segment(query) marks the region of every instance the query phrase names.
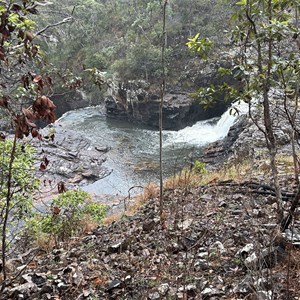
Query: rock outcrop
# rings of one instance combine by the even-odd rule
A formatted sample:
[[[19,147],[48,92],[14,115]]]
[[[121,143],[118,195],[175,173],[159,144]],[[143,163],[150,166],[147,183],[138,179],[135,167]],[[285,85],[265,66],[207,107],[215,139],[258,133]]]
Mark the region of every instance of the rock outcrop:
[[[65,93],[61,95],[60,94],[56,94],[50,98],[55,103],[56,107],[55,113],[57,118],[58,118],[67,112],[76,109],[83,108],[91,106],[99,105],[104,102],[103,101],[101,94],[98,93],[97,96],[92,96],[87,92],[83,90],[72,90],[71,92]]]
[[[228,134],[224,139],[211,144],[205,149],[202,159],[209,163],[222,163],[230,157],[236,161],[241,161],[246,158],[253,159],[261,152],[266,152],[266,142],[264,134],[257,126],[258,124],[262,128],[264,128],[262,111],[259,102],[252,105],[252,119],[247,115],[243,115],[239,116],[237,121],[230,129]],[[284,151],[290,151],[290,144],[291,128],[281,100],[283,96],[281,92],[277,90],[272,90],[270,96],[270,101],[272,113],[271,117],[274,121],[274,132],[279,152],[284,148]],[[292,105],[289,109],[293,110]]]
[[[109,149],[109,147],[99,145],[98,147],[94,147],[89,139],[75,131],[67,129],[65,129],[58,125],[53,126],[44,128],[42,131],[44,137],[42,141],[33,141],[36,145],[38,151],[37,155],[44,161],[49,157],[49,161],[47,161],[47,171],[45,175],[54,182],[58,182],[62,181],[67,184],[84,184],[91,183],[108,175],[110,171],[101,166],[106,159],[105,154]],[[39,175],[44,175],[44,171],[40,170],[41,174]]]
[[[132,121],[148,125],[152,127],[158,128],[159,121],[160,96],[159,91],[153,90],[145,81],[136,81],[135,82],[121,83],[116,83],[111,86],[110,91],[110,96],[106,97],[105,101],[107,114],[109,117],[122,118]],[[188,93],[168,92],[165,96],[163,108],[163,128],[166,129],[178,130],[193,124],[198,121],[220,116],[226,109],[229,104],[219,100],[212,108],[204,109],[198,102],[198,101],[190,97]]]

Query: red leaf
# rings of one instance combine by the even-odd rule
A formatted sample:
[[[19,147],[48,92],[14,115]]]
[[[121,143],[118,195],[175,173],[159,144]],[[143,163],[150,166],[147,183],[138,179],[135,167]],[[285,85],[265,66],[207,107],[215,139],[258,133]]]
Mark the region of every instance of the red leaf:
[[[58,189],[58,193],[63,193],[67,191],[65,184],[63,181],[60,181],[57,185]]]
[[[31,121],[35,120],[35,118],[34,114],[31,110],[24,108],[22,108],[22,111],[26,118],[30,119]],[[32,127],[36,127],[35,125]]]
[[[39,136],[39,134],[38,129],[37,131],[34,127],[31,131],[31,134],[33,138],[35,138]]]
[[[51,162],[47,159],[46,155],[43,160],[46,166],[48,166],[49,162]]]
[[[60,213],[61,209],[60,208],[55,206],[55,207],[52,208],[52,212],[54,215],[58,215]]]
[[[41,162],[39,169],[41,171],[45,171],[46,170],[46,166],[44,162]]]
[[[31,42],[33,39],[33,34],[30,32],[26,32],[25,35],[25,40],[27,40]]]
[[[4,97],[0,98],[0,106],[6,108],[8,107],[8,98],[6,96],[2,96]]]
[[[0,139],[1,141],[5,140],[6,137],[4,133],[2,131],[0,134]]]
[[[25,89],[29,89],[29,84],[30,86],[29,80],[29,76],[28,75],[26,76],[22,76],[21,81],[22,82]]]
[[[6,56],[4,51],[1,47],[0,49],[0,60],[5,61]]]

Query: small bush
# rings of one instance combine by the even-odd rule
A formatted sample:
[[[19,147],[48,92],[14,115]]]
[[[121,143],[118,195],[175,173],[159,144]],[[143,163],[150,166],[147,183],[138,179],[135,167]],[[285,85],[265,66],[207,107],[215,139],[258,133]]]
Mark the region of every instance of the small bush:
[[[203,162],[197,160],[194,162],[193,171],[201,174],[205,174],[207,173],[206,164]]]
[[[48,237],[50,242],[53,238],[56,242],[65,240],[78,233],[84,231],[83,228],[87,228],[86,224],[83,224],[82,220],[88,220],[94,224],[99,225],[106,214],[107,206],[103,204],[90,202],[91,198],[87,192],[76,190],[70,190],[54,198],[52,202],[50,211],[43,213],[35,213],[34,217],[27,220],[26,229],[27,234],[34,237],[37,242],[42,238],[44,241]]]

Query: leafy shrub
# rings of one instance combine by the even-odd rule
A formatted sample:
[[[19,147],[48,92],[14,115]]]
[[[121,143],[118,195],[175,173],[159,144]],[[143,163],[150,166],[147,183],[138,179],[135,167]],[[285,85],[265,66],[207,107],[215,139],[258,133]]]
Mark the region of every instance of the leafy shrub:
[[[70,190],[54,198],[52,202],[50,211],[43,213],[35,213],[34,217],[28,219],[26,226],[27,234],[33,236],[36,240],[45,239],[45,237],[54,238],[56,243],[64,240],[80,232],[84,226],[83,221],[87,219],[92,220],[97,225],[101,223],[106,214],[107,206],[103,204],[90,202],[91,198],[87,192],[76,190]]]
[[[206,164],[203,162],[197,160],[194,162],[193,171],[194,171],[198,173],[203,174],[207,173]]]
[[[25,219],[31,216],[33,204],[32,203],[32,194],[38,189],[39,181],[34,174],[34,150],[30,145],[16,142],[15,149],[13,152],[14,144],[12,140],[7,139],[3,140],[0,140],[0,235],[6,234],[7,244],[9,244],[14,238]],[[6,216],[9,226],[5,226],[5,233],[3,230]],[[14,156],[12,160],[12,155]]]

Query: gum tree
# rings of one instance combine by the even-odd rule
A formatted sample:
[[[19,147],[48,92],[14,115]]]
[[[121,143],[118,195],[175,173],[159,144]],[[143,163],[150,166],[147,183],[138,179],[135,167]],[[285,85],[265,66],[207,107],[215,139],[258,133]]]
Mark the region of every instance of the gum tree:
[[[262,125],[256,123],[259,129],[263,132],[268,150],[277,203],[277,218],[278,224],[282,223],[284,217],[283,213],[281,190],[278,176],[278,172],[276,158],[278,147],[275,132],[277,116],[272,113],[277,104],[284,105],[283,101],[287,99],[287,95],[293,95],[293,100],[297,101],[298,97],[297,85],[299,74],[299,57],[296,44],[291,45],[291,41],[297,37],[299,33],[294,20],[293,12],[299,10],[299,2],[294,0],[290,1],[266,0],[263,1],[243,0],[236,3],[241,7],[233,17],[238,21],[233,34],[233,39],[236,45],[240,47],[240,56],[235,67],[238,72],[237,77],[243,84],[243,90],[241,99],[247,102],[251,105],[261,106],[263,116]],[[275,88],[282,92],[282,99],[276,100],[280,103],[275,103],[271,95]],[[295,104],[290,102],[291,106]]]
[[[240,83],[238,89],[226,84],[216,87],[212,86],[207,89],[200,89],[196,94],[206,105],[220,89],[226,92],[229,97],[237,100],[242,100],[248,103],[250,116],[264,136],[268,152],[277,204],[277,222],[281,225],[282,229],[286,228],[283,208],[281,191],[276,160],[278,145],[275,132],[279,116],[275,112],[275,107],[281,106],[285,112],[284,118],[287,118],[291,128],[291,141],[293,145],[298,131],[296,124],[299,90],[299,70],[300,66],[299,53],[299,42],[298,15],[300,6],[299,1],[291,0],[242,0],[236,3],[236,12],[232,17],[235,26],[232,32],[232,42],[236,51],[233,65],[231,69],[220,69],[220,75],[231,75]],[[188,45],[194,52],[201,53],[207,49],[208,41],[197,36],[190,40]],[[259,123],[251,114],[253,106],[262,111],[262,118]],[[276,90],[282,95],[279,99],[274,99],[272,93]],[[295,173],[297,178],[297,158],[294,148]]]

